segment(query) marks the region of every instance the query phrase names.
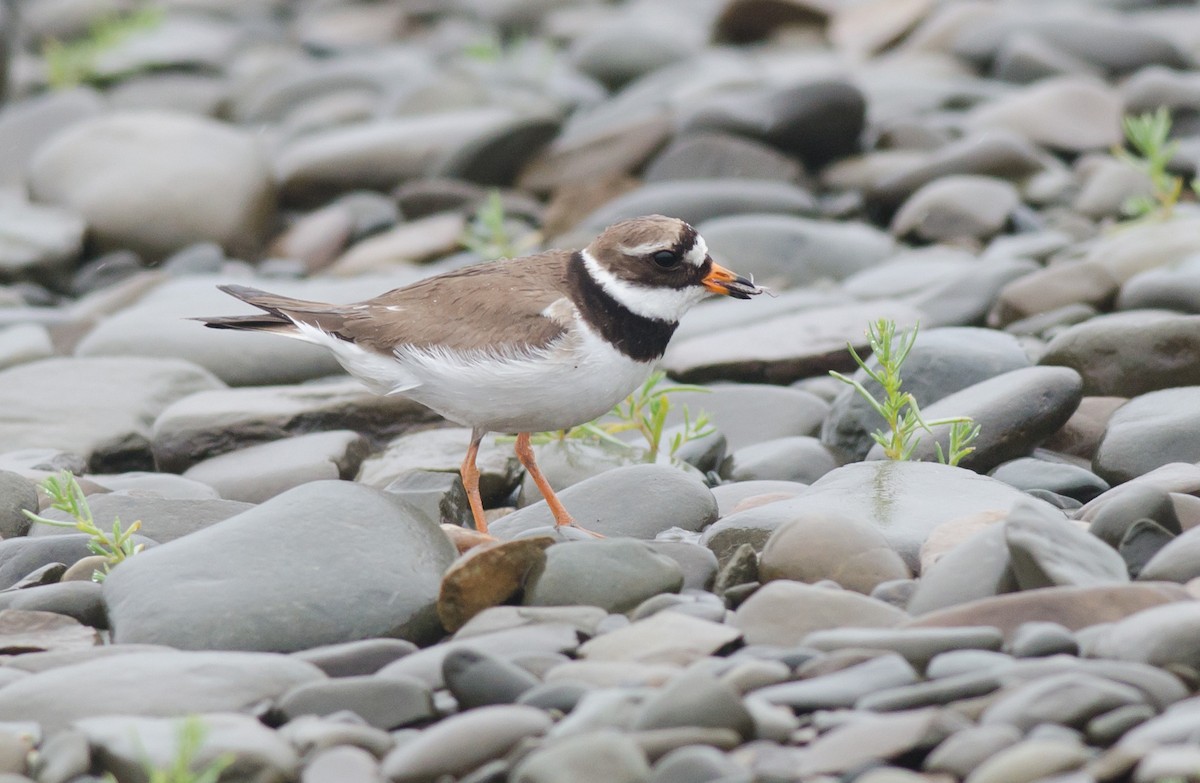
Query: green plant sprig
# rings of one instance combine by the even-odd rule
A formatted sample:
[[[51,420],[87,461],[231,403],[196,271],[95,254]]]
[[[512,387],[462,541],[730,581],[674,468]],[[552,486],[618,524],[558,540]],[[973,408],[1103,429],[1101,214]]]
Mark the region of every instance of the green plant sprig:
[[[1152,219],[1166,220],[1170,218],[1185,189],[1183,178],[1169,173],[1168,168],[1178,148],[1178,142],[1169,140],[1173,120],[1166,107],[1160,106],[1155,112],[1123,117],[1122,125],[1125,138],[1136,154],[1122,147],[1114,148],[1113,155],[1146,175],[1151,183],[1152,194],[1131,196],[1123,205],[1123,211],[1135,220]],[[1189,187],[1197,193],[1197,182],[1193,181]]]
[[[603,422],[599,419],[563,431],[535,433],[531,437],[531,443],[540,444],[569,439],[590,440],[608,443],[623,449],[639,448],[617,437],[619,433],[637,431],[645,442],[644,459],[648,462],[656,462],[665,445],[668,456],[674,458],[680,447],[689,442],[710,435],[716,431],[709,414],[702,411],[693,415],[686,404],[679,407],[684,419],[682,427],[664,444],[667,418],[674,405],[670,398],[672,394],[683,392],[707,393],[712,391],[702,386],[674,383],[663,385],[667,375],[661,371],[654,371],[642,385],[616,406],[608,415],[617,421]]]
[[[217,783],[222,774],[236,759],[232,753],[224,753],[200,771],[193,771],[192,766],[204,742],[206,730],[202,721],[196,715],[189,715],[180,722],[177,737],[177,749],[175,755],[167,767],[157,767],[147,760],[143,761],[143,768],[146,773],[149,783]]]
[[[48,518],[24,509],[25,516],[34,522],[60,527],[72,528],[91,536],[87,546],[90,551],[106,559],[102,569],[96,569],[91,578],[98,582],[103,582],[111,569],[126,559],[142,551],[144,544],[134,544],[133,535],[142,527],[139,519],[123,530],[119,517],[114,517],[111,534],[97,526],[86,498],[76,478],[68,471],[63,471],[59,474],[49,476],[39,485],[51,500],[51,507],[64,512],[72,517],[72,521],[64,521]]]
[[[461,245],[487,260],[493,260],[516,257],[533,247],[537,240],[536,233],[531,233],[525,237],[518,239],[510,232],[502,197],[498,189],[492,189],[467,226],[459,240]]]
[[[920,441],[920,430],[930,434],[934,426],[950,426],[950,447],[947,454],[937,443],[937,455],[940,462],[954,466],[975,449],[971,444],[979,435],[980,429],[969,417],[948,417],[927,421],[922,417],[918,404],[911,393],[903,391],[901,368],[917,339],[919,323],[909,332],[897,332],[896,322],[888,319],[880,319],[869,325],[867,332],[868,344],[879,368],[872,368],[851,343],[847,343],[852,358],[868,377],[882,387],[883,399],[878,399],[860,381],[832,370],[830,375],[853,387],[866,402],[884,419],[886,428],[873,431],[870,436],[883,448],[885,457],[891,460],[907,461]]]
[[[129,13],[109,15],[96,21],[89,29],[88,34],[76,40],[65,43],[57,39],[51,38],[45,40],[42,47],[47,69],[47,80],[52,89],[59,90],[97,81],[95,69],[97,59],[106,51],[114,48],[127,38],[137,32],[151,29],[161,24],[164,17],[163,9],[156,6],[145,6]]]

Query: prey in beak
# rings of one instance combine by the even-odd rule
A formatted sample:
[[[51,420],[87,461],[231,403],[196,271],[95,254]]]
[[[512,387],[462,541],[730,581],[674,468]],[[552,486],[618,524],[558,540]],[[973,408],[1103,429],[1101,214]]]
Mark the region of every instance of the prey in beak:
[[[763,293],[765,289],[755,284],[752,279],[745,278],[709,260],[711,264],[711,270],[701,281],[705,288],[715,293],[739,299],[748,299],[752,296]]]

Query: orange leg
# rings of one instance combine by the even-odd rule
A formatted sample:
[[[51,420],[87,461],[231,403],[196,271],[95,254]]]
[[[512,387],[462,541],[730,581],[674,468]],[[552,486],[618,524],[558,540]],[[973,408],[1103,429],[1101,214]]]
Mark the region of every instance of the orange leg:
[[[574,526],[574,521],[568,512],[557,497],[552,488],[536,464],[531,446],[529,433],[519,433],[516,440],[515,449],[518,459],[528,472],[546,501],[553,515],[557,526],[570,525]]]
[[[485,431],[476,429],[472,433],[472,439],[460,471],[477,531],[484,534],[489,533],[479,489],[479,480],[480,474],[476,464],[477,453]]]

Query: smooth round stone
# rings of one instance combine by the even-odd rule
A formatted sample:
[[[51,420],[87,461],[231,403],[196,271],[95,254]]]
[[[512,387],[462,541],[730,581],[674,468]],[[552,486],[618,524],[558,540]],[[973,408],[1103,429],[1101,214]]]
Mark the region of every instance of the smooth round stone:
[[[1008,650],[1014,657],[1023,658],[1043,657],[1060,654],[1077,655],[1079,650],[1079,644],[1070,630],[1056,623],[1044,622],[1029,622],[1017,627],[1008,646]]]
[[[736,482],[759,480],[790,481],[805,484],[810,484],[838,466],[838,460],[828,447],[813,436],[791,436],[762,442],[740,449],[729,456],[721,466],[722,477]]]
[[[192,481],[171,473],[140,471],[130,471],[118,474],[90,474],[87,479],[100,487],[117,494],[144,494],[168,499],[183,500],[216,500],[220,497],[212,488],[199,482]]]
[[[796,482],[784,481],[763,480],[761,481],[741,481],[722,484],[711,489],[718,503],[719,517],[724,517],[748,507],[795,497],[807,489],[807,485]]]
[[[1125,562],[1115,550],[1077,525],[1065,519],[1060,512],[1050,510],[1030,499],[1017,502],[1004,524],[1014,574],[1019,588],[1026,589],[1054,586],[1094,586],[1127,582],[1128,574]]]
[[[1200,385],[1200,349],[1200,341],[1197,337],[1200,316],[1182,315],[1153,311],[1133,311],[1100,316],[1067,329],[1051,340],[1040,360],[1042,364],[1072,367],[1083,377],[1085,394],[1133,397],[1157,390]]]
[[[1200,763],[1200,750],[1192,747],[1181,746],[1150,749],[1137,765],[1132,779],[1137,783],[1147,783],[1181,777],[1185,778],[1193,772]]]
[[[454,557],[453,547],[434,522],[416,518],[383,492],[347,482],[325,481],[307,483],[226,521],[161,548],[127,561],[104,582],[116,642],[156,641],[183,648],[224,649],[304,650],[318,645],[383,635],[429,642],[441,632],[434,608],[441,576]],[[323,541],[330,518],[342,519],[339,548],[314,550],[311,543]],[[294,566],[319,557],[319,572]],[[169,595],[149,585],[161,585],[166,578],[174,586]],[[245,621],[232,626],[227,621],[232,612]],[[252,607],[245,604],[246,595],[256,596]]]
[[[567,55],[577,69],[610,87],[618,87],[632,80],[663,67],[684,60],[702,49],[707,36],[700,25],[688,15],[668,12],[629,12],[589,29],[571,43]]]
[[[1108,585],[1096,587],[1060,587],[1044,588],[979,599],[962,604],[928,612],[910,623],[910,627],[943,627],[969,625],[991,625],[997,627],[1009,638],[1021,624],[1032,621],[1055,622],[1073,631],[1119,621],[1152,608],[1187,600],[1187,593],[1180,586],[1159,583],[1154,585],[1140,584]],[[1142,660],[1135,657],[1128,660]]]
[[[399,783],[415,783],[437,779],[441,775],[461,776],[494,759],[501,757],[523,739],[544,734],[552,725],[551,719],[543,711],[527,706],[504,705],[478,708],[443,720],[424,730],[413,739],[397,747],[383,761],[383,773],[386,778]]]
[[[319,751],[307,761],[300,778],[301,783],[372,783],[378,780],[380,775],[380,766],[377,758],[364,749],[348,745],[342,745]]]
[[[1009,282],[999,290],[987,315],[987,325],[999,328],[1019,324],[1024,328],[1032,321],[1037,324],[1036,318],[1053,319],[1051,325],[1060,325],[1064,315],[1073,316],[1075,311],[1067,308],[1108,309],[1118,289],[1119,281],[1109,269],[1099,262],[1084,259],[1036,269]]]
[[[580,229],[599,230],[621,220],[647,214],[670,214],[695,226],[709,219],[727,215],[762,213],[797,215],[812,214],[815,210],[814,199],[808,191],[790,183],[732,178],[701,179],[648,183],[609,201],[586,217],[580,225]]]
[[[722,530],[753,524],[760,529],[774,529],[790,519],[801,509],[806,513],[826,512],[854,517],[877,527],[891,546],[915,573],[920,567],[918,555],[922,544],[934,529],[944,522],[984,512],[1007,510],[1017,501],[1028,496],[1002,483],[966,470],[928,462],[871,461],[849,464],[830,472],[794,500],[778,502],[730,515],[709,528],[704,535],[704,542],[713,542]]]
[[[846,628],[817,631],[810,634],[803,641],[804,646],[819,650],[828,651],[843,649],[869,649],[887,650],[899,653],[916,669],[923,670],[934,656],[953,650],[966,649],[999,650],[1003,640],[998,630],[987,627],[964,627],[950,629],[893,628]]]
[[[1200,628],[1200,607],[1191,602],[1181,601],[1151,608],[1135,613],[1108,626],[1087,641],[1084,652],[1089,656],[1147,663],[1160,667],[1177,665],[1200,669],[1200,654],[1194,644],[1188,642]]]
[[[1080,743],[1057,739],[1025,739],[997,752],[970,773],[964,780],[973,783],[1031,783],[1048,775],[1074,770],[1082,766],[1090,758],[1087,751]]]
[[[41,671],[5,686],[0,694],[0,720],[36,720],[47,734],[62,730],[77,720],[106,712],[118,700],[128,714],[174,716],[191,712],[240,711],[281,695],[296,685],[323,679],[324,675],[312,665],[276,654],[221,652],[135,652],[98,658]]]
[[[112,520],[120,518],[126,526],[136,520],[142,522],[139,533],[162,544],[204,529],[252,508],[250,503],[217,499],[194,500],[156,497],[133,493],[115,492],[91,495],[88,500],[95,520]],[[30,527],[29,536],[36,537],[69,534],[73,529],[35,523]],[[72,520],[65,512],[49,509],[41,516],[62,521]]]
[[[912,394],[923,408],[951,394],[1003,373],[1029,366],[1030,362],[1017,339],[991,330],[961,327],[922,330],[903,366],[904,390]],[[883,427],[884,421],[853,388],[846,385],[834,402],[821,431],[823,441],[853,457],[864,457],[874,444],[869,432]],[[863,371],[859,370],[852,375],[875,394],[881,393],[876,383],[869,380]],[[869,359],[869,365],[876,369],[878,364]]]
[[[922,240],[932,242],[971,239],[987,239],[1002,230],[1020,203],[1020,198],[1016,187],[1004,180],[974,175],[954,175],[940,178],[920,188],[901,205],[890,225],[891,232],[898,237],[913,235]]]
[[[614,469],[569,487],[559,494],[560,499],[580,526],[605,536],[626,536],[650,540],[664,530],[675,526],[696,532],[715,521],[717,512],[716,502],[708,488],[693,476],[668,465],[641,464]],[[512,538],[520,534],[555,524],[547,504],[542,501],[501,518],[490,526],[490,533],[501,538]]]
[[[956,392],[923,408],[922,415],[926,421],[966,415],[980,428],[980,434],[972,444],[976,450],[963,458],[959,464],[972,470],[987,471],[1007,460],[1028,454],[1033,448],[1065,423],[1078,405],[1081,398],[1082,383],[1079,375],[1068,368],[1046,367],[1027,367],[998,375]],[[936,445],[948,450],[950,425],[940,425],[924,436],[913,450],[911,459],[932,461],[936,459]],[[883,458],[882,447],[876,445],[868,454],[868,459]]]
[[[308,759],[322,750],[342,746],[352,746],[366,750],[376,759],[387,754],[395,745],[395,740],[386,732],[352,720],[343,720],[344,716],[325,718],[314,716],[303,716],[280,727],[279,734]]]
[[[1118,310],[1167,310],[1188,314],[1200,314],[1200,269],[1194,263],[1185,262],[1178,267],[1166,268],[1151,268],[1132,277],[1122,285],[1115,304]]]
[[[673,559],[654,551],[643,542],[619,539],[582,541],[554,545],[546,550],[545,564],[527,576],[523,604],[531,606],[561,606],[582,605],[599,606],[611,612],[630,611],[648,597],[665,592],[677,592],[683,585],[683,572]]]
[[[691,745],[671,751],[656,762],[648,783],[697,783],[701,781],[714,781],[748,774],[748,771],[728,756],[715,748],[703,745]]]
[[[694,669],[684,672],[649,697],[642,705],[634,718],[631,729],[641,731],[671,728],[700,727],[732,730],[745,740],[754,737],[754,721],[737,692],[731,687],[706,671]]]
[[[1118,547],[1118,551],[1123,559],[1132,578],[1138,578],[1147,564],[1177,536],[1150,519],[1139,519],[1127,530]]]
[[[390,441],[382,452],[375,454],[362,462],[356,481],[370,486],[383,488],[389,485],[399,476],[413,470],[432,470],[458,473],[471,439],[469,428],[450,427],[402,434]],[[521,469],[511,444],[499,442],[492,438],[485,438],[480,447],[475,464],[480,472],[480,492],[486,504],[494,504],[509,496],[518,484]]]
[[[553,783],[569,779],[578,783],[642,783],[650,777],[650,768],[644,754],[631,737],[610,729],[604,729],[561,739],[547,744],[529,754],[518,763],[512,773],[513,780],[525,783]]]
[[[565,681],[552,683],[542,683],[527,691],[518,698],[517,703],[530,706],[549,711],[556,710],[564,714],[570,713],[578,704],[585,694],[592,689],[583,683]]]
[[[1139,395],[1113,413],[1093,461],[1096,472],[1114,484],[1123,483],[1169,463],[1200,461],[1200,453],[1192,446],[1200,429],[1200,417],[1194,412],[1200,397],[1200,385],[1164,389]]]
[[[319,667],[328,677],[347,677],[368,675],[373,674],[390,663],[416,651],[416,647],[413,643],[400,639],[384,639],[380,638],[333,644],[316,647],[294,653],[291,656]]]
[[[800,760],[800,768],[808,775],[832,774],[841,775],[870,764],[919,756],[942,741],[950,733],[964,724],[964,720],[936,710],[916,710],[880,715],[861,713],[851,716],[849,720],[838,722],[809,746]]]
[[[58,780],[67,781],[86,774],[91,766],[91,750],[87,736],[78,730],[70,729],[51,736],[39,750],[39,754],[44,760],[38,765],[37,774],[40,779],[54,781]],[[28,780],[23,776],[19,776],[20,780]]]
[[[862,350],[865,344],[864,324],[880,318],[894,320],[903,327],[919,322],[923,313],[905,302],[887,299],[866,303],[827,300],[823,303],[799,310],[787,310],[747,323],[737,323],[721,330],[692,336],[673,342],[665,355],[665,366],[673,377],[686,382],[701,383],[718,379],[751,382],[788,383],[827,371],[833,366],[849,370],[852,366],[847,344]]]
[[[850,590],[868,594],[881,582],[911,577],[909,569],[877,528],[855,518],[826,513],[799,513],[795,518],[776,528],[764,546],[759,561],[759,576],[763,582],[780,579],[811,583],[829,579]]]
[[[1100,220],[1105,218],[1118,219],[1124,217],[1124,206],[1133,198],[1154,196],[1154,187],[1148,175],[1122,161],[1112,158],[1101,158],[1090,165],[1085,166],[1085,180],[1072,206],[1075,211],[1094,220]]]
[[[1043,447],[1057,453],[1079,457],[1088,461],[1092,460],[1102,438],[1109,419],[1114,411],[1126,402],[1125,398],[1084,396],[1075,412],[1063,427],[1044,442]]]
[[[27,203],[20,199],[0,195],[0,264],[0,277],[7,281],[18,280],[33,280],[61,290],[69,287],[67,282],[78,261],[83,248],[83,240],[87,225],[82,216],[71,209],[45,205]]]
[[[105,103],[99,91],[87,86],[79,86],[65,89],[50,91],[27,97],[10,96],[0,117],[0,182],[5,186],[24,188],[29,159],[51,134],[101,114],[105,108]]]
[[[784,215],[758,215],[752,214],[715,218],[696,227],[706,241],[714,259],[764,284],[797,287],[814,284],[824,280],[840,280],[881,263],[895,252],[896,243],[888,234],[862,223],[837,223]]]
[[[704,387],[707,391],[680,391],[671,395],[672,408],[666,421],[672,425],[682,423],[682,408],[686,405],[691,415],[706,412],[726,440],[728,450],[733,451],[781,437],[815,435],[829,411],[829,404],[810,392],[765,384],[739,383],[718,383]],[[763,415],[763,411],[770,411],[770,415]]]
[[[316,203],[335,195],[360,188],[386,190],[403,181],[421,177],[439,161],[474,142],[490,137],[522,119],[509,108],[468,108],[330,128],[300,137],[279,150],[274,161],[283,199],[295,203]]]
[[[1141,569],[1137,578],[1146,581],[1168,581],[1184,583],[1200,575],[1200,535],[1199,528],[1192,528],[1163,545]],[[1135,529],[1131,526],[1130,533]]]
[[[603,633],[583,644],[578,654],[592,663],[665,663],[685,665],[714,654],[736,641],[739,637],[738,631],[727,624],[705,620],[681,612],[665,611],[656,613],[620,628]]]
[[[959,778],[965,778],[976,768],[989,758],[1020,740],[1022,735],[1015,727],[1005,724],[990,724],[965,728],[949,736],[927,756],[922,766],[925,771],[936,773],[947,773]]]
[[[0,470],[0,540],[8,539],[24,535],[28,532],[31,523],[24,511],[37,513],[39,509],[39,499],[34,483],[15,472]]]
[[[65,535],[41,538],[19,537],[0,541],[0,590],[7,589],[16,585],[29,574],[55,563],[68,566],[92,554],[88,547],[90,536],[80,533],[69,533]],[[135,541],[151,544],[150,540],[135,536]]]
[[[979,175],[1018,180],[1044,169],[1044,164],[1040,151],[1022,136],[1003,130],[987,130],[968,134],[960,140],[947,143],[925,154],[916,155],[910,160],[902,161],[898,169],[875,179],[867,184],[864,196],[871,211],[884,219],[891,218],[894,211],[917,190],[939,178],[951,175]]]
[[[683,541],[655,541],[649,543],[652,550],[661,555],[665,555],[675,561],[683,573],[684,581],[681,590],[708,590],[712,585],[719,567],[718,561],[712,551],[700,545]]]
[[[1074,77],[1062,77],[1047,80],[978,106],[967,115],[966,124],[969,129],[1002,128],[1018,133],[1036,144],[1066,152],[1081,152],[1091,150],[1106,150],[1121,142],[1121,101],[1115,91],[1090,79]]]
[[[465,527],[473,526],[473,519],[465,489],[460,476],[455,473],[435,470],[413,469],[400,474],[383,488],[385,492],[396,496],[428,517],[443,523]]]
[[[678,136],[669,143],[666,148],[648,163],[643,173],[644,180],[648,182],[675,180],[708,179],[735,177],[796,183],[801,181],[804,175],[804,167],[798,161],[761,142],[730,134],[710,132],[696,132]]]
[[[161,358],[114,357],[110,358],[55,358],[23,364],[0,371],[0,408],[10,413],[0,425],[0,440],[7,450],[51,447],[81,455],[96,473],[153,468],[149,452],[152,421],[171,403],[197,392],[219,388],[222,383],[205,370],[184,360]],[[79,388],[88,388],[85,400],[78,395]]]
[[[1150,519],[1175,535],[1181,532],[1180,523],[1170,496],[1167,490],[1148,483],[1134,483],[1118,487],[1114,492],[1104,494],[1101,504],[1092,509],[1092,513],[1083,513],[1082,518],[1090,522],[1089,531],[1110,546],[1117,547],[1134,524],[1141,519]]]
[[[1036,726],[1047,723],[1082,729],[1092,718],[1117,708],[1144,703],[1145,697],[1139,689],[1088,674],[1070,672],[1038,678],[1031,682],[1001,692],[986,709],[980,718],[981,724],[1007,723],[1026,733]]]
[[[1063,50],[1034,34],[1010,36],[998,51],[992,69],[993,75],[1004,81],[1023,84],[1033,83],[1041,79],[1057,76],[1101,76],[1100,71],[1090,63]]]
[[[859,88],[846,81],[829,79],[811,81],[785,87],[760,91],[730,90],[700,101],[682,120],[682,131],[720,130],[763,140],[800,159],[808,166],[817,168],[857,150],[857,140],[864,126],[866,106],[865,98]]]
[[[737,608],[732,625],[743,633],[747,644],[767,644],[783,646],[799,645],[807,635],[815,631],[834,628],[869,627],[895,627],[909,618],[906,613],[889,605],[854,592],[815,586],[793,581],[781,580],[765,584]]]
[[[634,448],[629,448],[609,443],[563,438],[534,446],[535,458],[546,479],[557,493],[567,488],[617,468],[642,463],[642,452]],[[517,507],[529,506],[543,500],[542,496],[531,476],[526,471],[517,496]]]
[[[54,348],[48,329],[41,324],[20,323],[0,329],[0,370],[20,364],[51,358],[54,354]]]
[[[87,571],[86,578],[75,580],[68,580],[69,569],[58,582],[7,590],[0,594],[0,610],[14,609],[29,612],[46,612],[71,618],[81,624],[100,629],[108,629],[108,621],[105,607],[98,584],[92,581],[92,574],[99,565],[93,563]]]
[[[329,716],[345,710],[353,713],[371,726],[386,730],[422,723],[437,718],[432,692],[426,684],[414,678],[361,676],[353,676],[302,684],[282,695],[275,704],[287,721],[303,715]]]
[[[443,679],[447,688],[455,696],[461,711],[491,704],[513,704],[525,693],[539,684],[537,678],[515,664],[480,651],[462,647],[449,653],[443,661]]]
[[[77,123],[42,145],[30,163],[29,188],[38,200],[68,206],[85,217],[92,240],[105,249],[130,248],[147,258],[160,258],[191,242],[212,239],[234,255],[256,253],[275,214],[275,191],[267,160],[259,143],[246,132],[212,120],[166,111],[132,111],[111,113]],[[176,208],[180,202],[192,205],[187,211]],[[164,191],[172,194],[171,200],[158,197]]]
[[[365,437],[351,430],[313,433],[263,444],[217,456],[194,465],[185,472],[184,477],[213,486],[224,498],[252,503],[260,503],[306,482],[327,479],[353,479],[369,447]]]
[[[1090,471],[1074,464],[1033,457],[1015,459],[1001,464],[989,472],[990,476],[1021,490],[1044,489],[1084,502],[1088,501],[1108,490],[1110,485]]]

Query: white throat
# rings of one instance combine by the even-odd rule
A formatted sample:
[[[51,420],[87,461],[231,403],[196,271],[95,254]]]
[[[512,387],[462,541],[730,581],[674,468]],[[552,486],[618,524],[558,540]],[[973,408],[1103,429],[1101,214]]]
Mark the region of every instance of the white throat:
[[[581,253],[585,268],[594,281],[615,300],[633,313],[648,318],[670,323],[676,323],[693,306],[706,296],[706,290],[700,286],[688,286],[681,289],[643,286],[620,279],[607,270],[585,249]]]

